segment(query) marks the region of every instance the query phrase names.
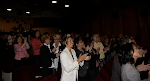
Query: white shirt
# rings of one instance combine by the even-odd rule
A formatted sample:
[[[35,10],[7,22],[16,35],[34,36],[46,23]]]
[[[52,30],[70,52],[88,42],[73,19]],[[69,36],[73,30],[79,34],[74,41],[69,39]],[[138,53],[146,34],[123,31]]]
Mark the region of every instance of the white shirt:
[[[56,70],[58,68],[59,56],[58,57],[54,59],[54,63]],[[53,43],[53,45],[56,49],[55,54],[59,52],[60,50],[59,51],[59,46],[61,46],[61,43],[59,42],[57,49],[55,43]]]
[[[8,39],[9,45],[12,45],[12,40],[13,42],[11,35],[9,35],[7,39]]]

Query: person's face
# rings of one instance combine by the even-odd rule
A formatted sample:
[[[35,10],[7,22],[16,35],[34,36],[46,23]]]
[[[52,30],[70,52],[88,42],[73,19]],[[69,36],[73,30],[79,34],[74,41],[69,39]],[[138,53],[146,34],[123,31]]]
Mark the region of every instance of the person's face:
[[[82,40],[80,40],[78,44],[75,45],[78,47],[79,47],[83,48],[84,46],[84,44]]]
[[[107,44],[109,42],[107,38],[105,41]]]
[[[20,36],[17,40],[18,43],[22,43],[22,40]]]
[[[68,40],[66,44],[66,47],[72,48],[74,44],[73,39],[72,38],[68,38]]]
[[[142,57],[142,54],[140,54],[140,50],[136,47],[138,46],[133,45],[134,53],[133,54],[133,58],[138,58]]]
[[[35,35],[37,39],[40,35],[40,32],[38,30],[35,34]]]
[[[144,50],[142,49],[140,49],[140,54],[143,55],[144,54]]]
[[[50,39],[46,39],[45,42],[46,44],[50,44],[51,40],[50,42]]]
[[[99,42],[100,38],[97,34],[96,38],[96,42]]]
[[[56,37],[54,37],[54,43],[59,43],[59,39]]]
[[[87,32],[86,37],[89,37],[89,33],[88,34]]]

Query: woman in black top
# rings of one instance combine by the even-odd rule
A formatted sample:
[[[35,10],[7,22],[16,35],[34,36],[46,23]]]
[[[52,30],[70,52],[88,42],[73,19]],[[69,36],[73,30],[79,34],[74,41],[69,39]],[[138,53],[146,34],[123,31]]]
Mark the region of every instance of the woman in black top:
[[[78,38],[79,39],[76,39],[75,43],[77,47],[75,51],[76,51],[76,54],[78,58],[80,54],[83,54],[88,53],[88,57],[87,55],[86,59],[84,59],[84,65],[81,67],[79,67],[79,72],[78,70],[79,76],[79,81],[91,81],[90,77],[87,75],[90,75],[89,70],[89,60],[91,59],[91,55],[90,54],[91,50],[89,50],[89,46],[84,49],[83,50],[84,44],[82,40],[83,39]]]
[[[50,41],[51,43],[50,38],[51,37],[45,37],[47,36],[43,37],[42,41],[44,42],[44,43],[40,50],[41,64],[41,70],[42,78],[44,78],[49,75],[53,74],[53,70],[54,66],[53,61],[52,59],[57,58],[55,57],[59,56],[61,55],[59,53],[55,54],[54,53],[56,50],[54,47],[51,51],[50,46]]]
[[[98,61],[100,56],[99,52],[100,50],[100,48],[96,49],[92,48],[94,47],[94,41],[90,40],[92,41],[88,41],[87,43],[87,47],[89,45],[90,50],[91,48],[91,58],[89,62],[90,69],[91,73],[91,77],[92,81],[98,76],[99,69],[99,65]]]

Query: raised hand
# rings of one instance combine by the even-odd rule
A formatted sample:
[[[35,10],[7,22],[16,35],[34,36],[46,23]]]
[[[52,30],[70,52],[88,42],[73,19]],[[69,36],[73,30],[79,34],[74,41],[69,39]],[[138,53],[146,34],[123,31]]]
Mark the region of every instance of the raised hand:
[[[56,50],[56,48],[53,48],[52,51],[54,54]]]
[[[100,47],[98,47],[96,51],[97,51],[98,54],[100,50]]]
[[[79,56],[78,61],[77,59],[78,63],[82,61],[87,57],[88,53],[82,55],[81,53]]]

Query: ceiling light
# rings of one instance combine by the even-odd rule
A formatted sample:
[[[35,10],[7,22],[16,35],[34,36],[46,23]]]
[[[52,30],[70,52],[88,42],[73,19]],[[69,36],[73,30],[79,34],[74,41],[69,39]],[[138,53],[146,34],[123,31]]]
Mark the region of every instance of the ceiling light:
[[[30,12],[25,12],[28,14],[30,14]]]
[[[11,11],[13,10],[9,8],[8,10],[7,8],[7,11]]]
[[[52,3],[57,3],[57,1],[52,1]]]
[[[65,7],[69,7],[69,5],[65,5]]]

